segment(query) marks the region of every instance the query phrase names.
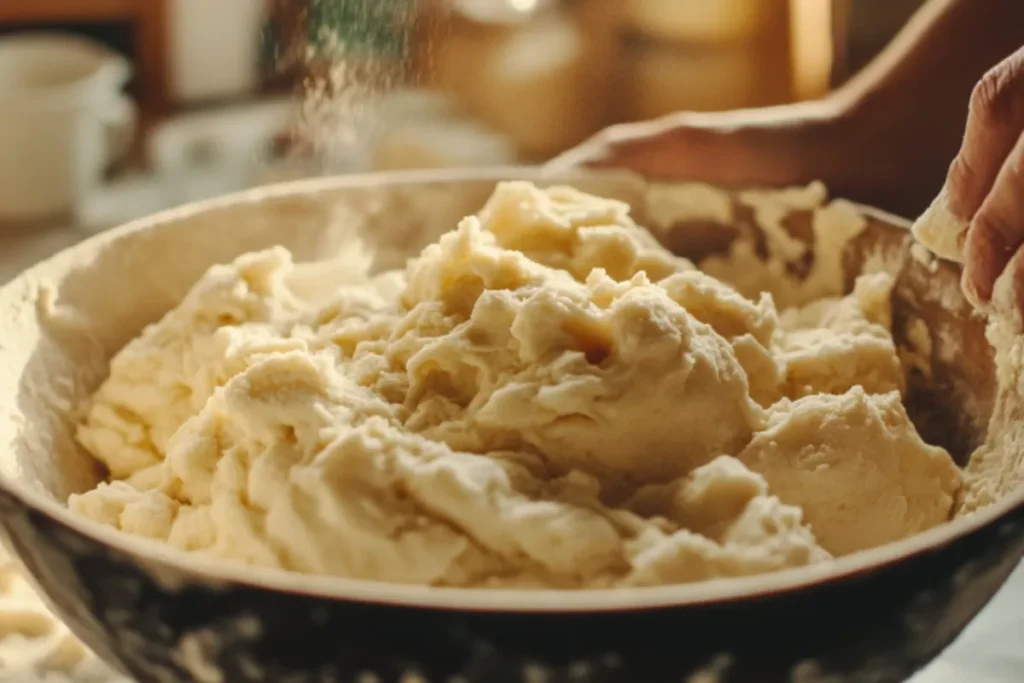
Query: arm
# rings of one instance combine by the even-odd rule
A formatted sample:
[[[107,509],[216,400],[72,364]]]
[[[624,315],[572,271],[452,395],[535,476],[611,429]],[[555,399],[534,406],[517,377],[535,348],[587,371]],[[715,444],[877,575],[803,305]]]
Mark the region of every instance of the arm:
[[[893,171],[874,169],[891,187],[875,187],[870,178],[855,178],[851,191],[883,204],[901,204],[901,185],[905,185],[907,174],[914,174],[914,189],[905,209],[917,214],[940,188],[962,139],[971,92],[987,71],[1024,44],[1024,3],[1019,0],[931,0],[920,10],[882,53],[834,95],[838,106],[852,123],[850,127],[860,149],[890,165]]]
[[[837,92],[837,96],[849,100],[874,100],[895,92],[922,97],[932,105],[960,105],[964,117],[969,94],[984,73],[1024,44],[1024,4],[1016,0],[928,0],[904,28],[874,60]],[[956,128],[962,129],[962,119]]]
[[[715,183],[778,185],[824,180],[836,194],[908,214],[918,213],[937,191],[960,142],[970,91],[986,70],[1024,43],[1024,3],[1020,0],[929,0],[881,55],[846,85],[821,101],[713,114],[678,113],[656,121],[616,126],[553,162],[556,168],[578,164],[627,167],[649,176],[670,179],[700,179]]]

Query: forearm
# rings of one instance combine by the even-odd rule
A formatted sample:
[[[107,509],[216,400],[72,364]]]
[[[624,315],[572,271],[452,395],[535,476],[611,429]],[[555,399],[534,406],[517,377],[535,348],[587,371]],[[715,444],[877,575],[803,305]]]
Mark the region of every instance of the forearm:
[[[868,149],[874,144],[915,158],[913,169],[899,169],[920,174],[916,181],[929,188],[940,186],[948,165],[957,152],[963,133],[970,93],[983,74],[1024,43],[1024,0],[930,0],[913,18],[899,35],[871,64],[835,94],[858,121],[858,132]],[[927,198],[914,198],[917,205]]]
[[[844,87],[820,100],[764,108],[708,113],[680,112],[658,120],[615,127],[555,163],[629,168],[649,177],[668,179],[699,179],[717,184],[775,186],[824,181],[833,194],[882,207],[909,217],[920,213],[938,193],[962,140],[971,90],[984,74],[1024,42],[1024,0],[931,0],[873,63]]]

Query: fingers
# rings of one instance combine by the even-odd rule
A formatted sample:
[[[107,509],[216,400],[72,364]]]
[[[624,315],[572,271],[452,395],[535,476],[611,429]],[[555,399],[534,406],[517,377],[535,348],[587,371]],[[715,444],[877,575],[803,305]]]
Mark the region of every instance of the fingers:
[[[965,246],[964,287],[970,297],[983,304],[991,302],[995,282],[1024,243],[1024,135],[1019,134],[1008,155],[1004,157],[989,191],[982,201],[971,222]]]
[[[962,284],[966,295],[975,305],[984,306],[991,302],[995,283],[1024,242],[1024,138],[1024,47],[988,72],[972,92],[964,138],[961,148],[950,168],[941,197],[951,216],[950,225],[966,226],[966,231],[947,239],[949,251],[959,251],[962,243],[962,259],[965,264]]]
[[[1005,268],[1002,275],[996,280],[992,297],[994,304],[1004,315],[1009,312],[1012,316],[1015,312],[1018,319],[1014,321],[1014,327],[1019,330],[1024,324],[1024,249],[1018,249],[1014,254]]]
[[[950,209],[958,219],[967,223],[971,221],[995,183],[1004,161],[1011,152],[1024,128],[1024,48],[987,73],[975,88],[971,97],[965,134],[961,149],[950,168],[946,185]]]

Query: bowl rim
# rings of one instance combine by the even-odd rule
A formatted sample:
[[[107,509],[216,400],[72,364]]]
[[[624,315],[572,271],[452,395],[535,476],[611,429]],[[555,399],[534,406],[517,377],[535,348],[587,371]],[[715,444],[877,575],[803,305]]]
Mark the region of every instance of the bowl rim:
[[[520,613],[581,613],[675,608],[771,597],[876,572],[915,556],[937,550],[975,532],[1024,505],[1024,487],[987,507],[900,541],[879,546],[819,564],[752,576],[725,578],[683,584],[605,589],[508,589],[436,587],[307,574],[278,569],[256,567],[179,550],[161,542],[131,535],[73,514],[67,506],[0,473],[0,489],[29,509],[99,544],[126,554],[158,581],[173,587],[196,582],[209,587],[239,586],[324,599],[367,603],[409,608]],[[149,215],[91,237],[31,267],[0,288],[0,299],[31,282],[43,280],[71,254],[87,252],[154,227],[211,211],[275,199],[316,195],[340,190],[372,186],[518,179],[546,182],[593,178],[595,174],[550,173],[541,168],[513,166],[483,168],[353,174],[278,183],[212,198]],[[880,210],[853,203],[860,212],[909,231],[909,221]],[[660,182],[617,171],[601,177],[617,176],[647,185]],[[1007,536],[1016,523],[1007,522]]]

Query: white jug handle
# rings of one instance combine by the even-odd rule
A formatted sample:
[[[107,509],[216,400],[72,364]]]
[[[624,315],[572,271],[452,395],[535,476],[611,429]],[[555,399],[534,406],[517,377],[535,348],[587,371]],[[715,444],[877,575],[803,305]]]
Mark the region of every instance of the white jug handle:
[[[102,114],[106,137],[106,165],[113,164],[123,159],[131,150],[135,137],[138,120],[138,111],[136,105],[129,96],[122,94],[107,107]]]

